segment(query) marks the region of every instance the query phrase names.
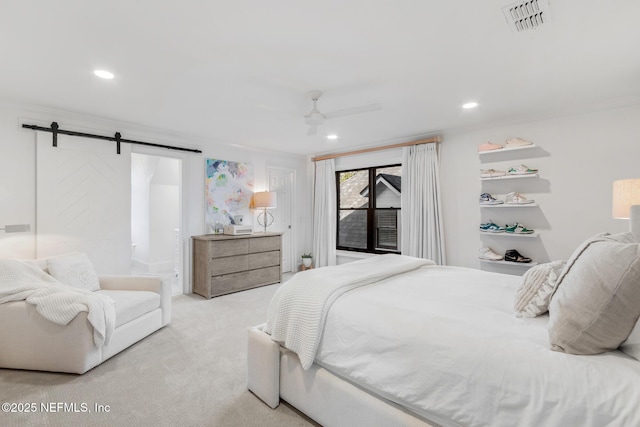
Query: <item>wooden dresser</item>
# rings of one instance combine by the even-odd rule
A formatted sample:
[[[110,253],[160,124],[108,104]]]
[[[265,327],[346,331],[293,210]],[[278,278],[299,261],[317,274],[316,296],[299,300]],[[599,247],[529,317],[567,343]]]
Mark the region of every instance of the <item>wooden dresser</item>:
[[[192,236],[193,250],[193,292],[208,298],[270,284],[281,282],[281,233],[255,233],[250,235],[241,235],[237,236],[218,234]]]

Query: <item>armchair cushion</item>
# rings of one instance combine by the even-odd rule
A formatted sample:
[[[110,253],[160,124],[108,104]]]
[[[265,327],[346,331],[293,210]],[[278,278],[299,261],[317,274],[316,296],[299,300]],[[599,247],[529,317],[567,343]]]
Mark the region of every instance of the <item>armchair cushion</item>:
[[[158,293],[146,291],[138,291],[134,292],[125,290],[100,290],[95,293],[104,295],[112,299],[115,303],[116,310],[115,323],[116,328],[153,310],[160,307],[160,303],[161,299]]]

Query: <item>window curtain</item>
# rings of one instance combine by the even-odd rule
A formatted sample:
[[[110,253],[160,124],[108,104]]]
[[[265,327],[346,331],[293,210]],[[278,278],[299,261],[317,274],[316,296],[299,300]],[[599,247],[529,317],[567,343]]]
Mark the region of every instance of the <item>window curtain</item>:
[[[441,206],[441,201],[439,177],[439,161],[436,143],[403,147],[401,214],[401,254],[417,257],[431,259],[437,264],[446,265]]]
[[[313,253],[315,267],[331,266],[336,264],[336,224],[337,220],[335,168],[334,158],[315,162],[314,201]]]

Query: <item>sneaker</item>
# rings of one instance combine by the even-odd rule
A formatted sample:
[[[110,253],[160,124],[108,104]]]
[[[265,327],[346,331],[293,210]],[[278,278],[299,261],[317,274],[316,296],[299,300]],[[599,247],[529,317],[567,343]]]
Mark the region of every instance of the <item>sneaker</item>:
[[[508,204],[530,204],[534,203],[534,200],[530,200],[520,194],[515,192],[510,192],[512,193],[507,194],[505,199],[505,203]]]
[[[538,172],[538,169],[533,169],[529,168],[525,165],[520,165],[520,166],[513,168],[513,167],[509,169],[508,174],[511,175],[519,175],[534,174]]]
[[[486,142],[486,143],[481,144],[477,147],[479,152],[488,151],[499,149],[501,149],[504,147],[501,145],[490,142]]]
[[[489,222],[484,224],[480,224],[480,231],[485,232],[500,233],[505,231],[506,230],[502,227],[501,227],[494,223],[490,220]]]
[[[520,254],[517,250],[513,249],[506,251],[504,258],[505,261],[520,263],[527,263],[531,262],[531,258],[525,257]]]
[[[487,193],[482,193],[479,199],[479,203],[482,205],[494,205],[503,204],[504,202],[500,200],[495,199],[491,194]]]
[[[506,139],[504,148],[511,148],[532,145],[532,142],[526,140],[518,137],[514,138]]]
[[[506,172],[493,169],[487,169],[485,170],[481,170],[480,173],[480,177],[483,178],[493,178],[502,176],[506,176]]]
[[[493,261],[503,260],[503,256],[497,253],[490,248],[488,247],[484,247],[479,250],[479,257],[480,259],[489,260],[495,260]]]
[[[518,223],[516,223],[512,225],[505,225],[504,230],[504,231],[508,233],[521,234],[530,234],[534,233],[534,230],[528,229],[524,226]]]

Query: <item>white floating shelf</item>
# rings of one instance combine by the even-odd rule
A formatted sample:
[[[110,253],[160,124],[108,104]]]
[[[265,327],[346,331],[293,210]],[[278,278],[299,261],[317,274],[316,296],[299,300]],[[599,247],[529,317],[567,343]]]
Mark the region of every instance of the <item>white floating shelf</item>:
[[[537,178],[540,176],[536,173],[532,174],[512,175],[508,175],[493,177],[487,177],[485,178],[481,177],[480,180],[485,181],[503,180],[508,179],[516,179],[533,178]]]
[[[521,150],[535,148],[536,146],[535,144],[531,144],[529,145],[510,148],[505,148],[486,151],[480,151],[478,152],[480,156],[492,154],[502,152],[508,152]]]
[[[519,237],[532,238],[539,237],[540,233],[531,233],[527,234],[523,233],[519,233],[497,232],[487,232],[479,231],[480,235],[485,235],[501,237]]]
[[[497,261],[491,260],[480,259],[481,262],[485,263],[503,265],[513,266],[520,267],[532,267],[536,265],[538,265],[538,263],[533,261],[529,263],[520,263],[501,260]]]
[[[480,207],[485,208],[519,208],[532,207],[536,207],[539,205],[538,204],[534,202],[535,203],[523,204],[505,204],[507,203],[502,204],[492,205],[484,204],[480,204]]]

